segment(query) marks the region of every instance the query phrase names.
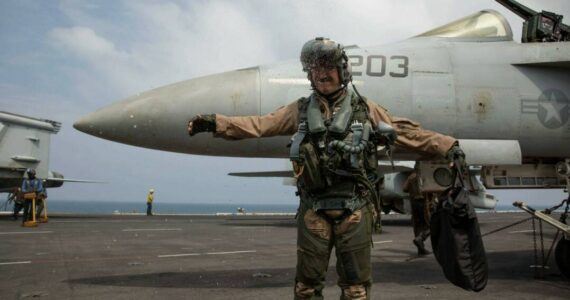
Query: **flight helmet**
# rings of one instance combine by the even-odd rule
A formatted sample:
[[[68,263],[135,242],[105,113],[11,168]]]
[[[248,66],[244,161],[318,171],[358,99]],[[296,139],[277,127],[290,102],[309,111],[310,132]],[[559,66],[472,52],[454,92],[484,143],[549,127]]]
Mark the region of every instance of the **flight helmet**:
[[[317,38],[310,40],[304,44],[301,52],[300,59],[303,67],[303,71],[307,72],[310,80],[311,69],[318,66],[336,67],[341,84],[345,87],[352,79],[352,75],[351,68],[348,57],[346,54],[342,45],[330,39],[322,37],[317,37]]]
[[[31,179],[35,178],[36,174],[36,173],[35,169],[31,168],[29,168],[26,170],[26,174],[27,174],[29,179]]]

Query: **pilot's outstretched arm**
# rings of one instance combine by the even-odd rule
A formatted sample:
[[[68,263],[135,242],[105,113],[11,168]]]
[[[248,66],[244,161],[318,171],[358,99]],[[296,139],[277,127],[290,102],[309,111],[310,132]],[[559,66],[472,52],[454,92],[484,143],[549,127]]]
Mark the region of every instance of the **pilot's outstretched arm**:
[[[220,114],[200,116],[200,115],[191,120],[188,125],[188,131],[190,135],[206,131],[214,132],[214,136],[232,140],[261,137],[268,137],[282,135],[292,135],[297,131],[298,121],[298,100],[288,105],[279,108],[275,111],[262,116],[239,116],[231,117]]]
[[[216,130],[213,136],[227,139],[241,139],[248,138],[267,137],[283,135],[292,135],[297,131],[298,123],[298,102],[296,101],[288,105],[280,107],[275,111],[262,116],[250,116],[230,117],[219,114],[216,114]]]
[[[398,135],[396,142],[396,146],[425,155],[438,156],[447,158],[450,149],[458,143],[455,138],[432,131],[423,129],[420,124],[406,118],[397,117],[389,115],[387,110],[372,101],[368,100],[367,103],[369,110],[370,117],[375,128],[380,120],[392,126],[396,131]]]

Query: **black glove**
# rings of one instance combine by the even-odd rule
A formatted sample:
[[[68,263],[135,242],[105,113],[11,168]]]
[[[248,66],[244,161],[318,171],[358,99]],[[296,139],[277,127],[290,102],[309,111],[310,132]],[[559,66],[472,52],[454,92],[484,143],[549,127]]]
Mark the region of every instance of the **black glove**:
[[[198,133],[203,132],[215,132],[216,128],[216,114],[207,114],[205,115],[197,115],[189,122],[188,127],[189,135],[192,136]]]
[[[465,154],[458,144],[456,144],[451,147],[447,153],[447,159],[454,163],[459,165],[455,167],[459,167],[462,171],[466,171],[467,169],[467,165],[465,161]]]

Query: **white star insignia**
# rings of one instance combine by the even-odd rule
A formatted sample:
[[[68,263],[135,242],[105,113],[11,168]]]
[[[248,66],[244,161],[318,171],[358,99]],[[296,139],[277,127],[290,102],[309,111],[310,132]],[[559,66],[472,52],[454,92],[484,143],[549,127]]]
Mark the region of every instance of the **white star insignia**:
[[[561,114],[562,110],[568,105],[565,103],[560,103],[558,102],[554,93],[550,93],[548,97],[548,101],[544,101],[540,102],[540,106],[546,110],[546,115],[544,119],[545,124],[546,123],[553,119],[555,119],[558,123],[562,123]]]

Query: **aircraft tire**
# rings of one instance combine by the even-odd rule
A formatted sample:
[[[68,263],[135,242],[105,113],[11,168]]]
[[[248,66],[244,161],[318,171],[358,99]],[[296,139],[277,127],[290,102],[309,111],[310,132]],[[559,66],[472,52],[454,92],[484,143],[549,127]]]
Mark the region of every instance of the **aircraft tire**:
[[[570,241],[562,237],[558,242],[555,251],[555,259],[558,267],[563,276],[570,280]]]

